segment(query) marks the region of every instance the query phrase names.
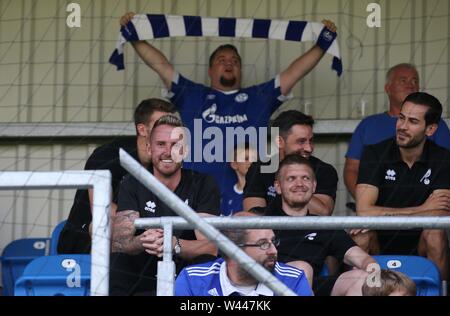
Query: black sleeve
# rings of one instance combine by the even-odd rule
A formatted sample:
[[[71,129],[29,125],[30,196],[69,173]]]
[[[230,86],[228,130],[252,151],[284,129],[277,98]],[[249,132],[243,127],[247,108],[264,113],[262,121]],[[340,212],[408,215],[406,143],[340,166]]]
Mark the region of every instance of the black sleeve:
[[[355,246],[356,246],[356,244],[350,236],[343,230],[334,230],[333,233],[331,240],[330,249],[330,254],[336,257],[340,263],[344,259],[345,253],[351,248]]]
[[[78,189],[75,194],[74,201],[72,206],[66,223],[59,236],[57,249],[59,253],[90,253],[91,243],[91,237],[89,233],[89,226],[92,221],[92,215],[88,191],[87,189]],[[98,169],[102,164],[100,161],[97,147],[89,157],[85,165],[85,170],[93,170]]]
[[[86,162],[85,166],[85,170],[86,170],[109,169],[111,162],[118,157],[118,154],[116,154],[109,148],[104,146],[96,148],[92,153]]]
[[[197,211],[207,213],[218,216],[220,213],[220,191],[217,185],[215,180],[211,176],[203,175],[201,179],[198,183],[198,190],[197,197],[198,195],[198,200],[194,208]]]
[[[336,171],[334,167],[326,163],[322,163],[319,168],[321,168],[316,171],[317,185],[316,189],[315,194],[322,194],[330,196],[335,200],[336,198],[337,185],[338,181],[338,176]]]
[[[113,202],[117,203],[117,197],[119,190],[119,186],[122,179],[126,172],[120,165],[120,160],[118,152],[118,148],[114,148],[104,145],[107,147],[101,147],[96,149],[91,155],[85,165],[85,170],[110,170],[112,178],[111,180],[113,197]]]
[[[131,175],[127,175],[122,181],[119,188],[118,201],[118,205],[117,212],[128,210],[133,210],[139,212],[137,201],[138,201],[137,196],[137,181]]]
[[[369,184],[378,187],[382,184],[381,183],[382,179],[380,177],[381,173],[379,172],[381,167],[380,158],[377,154],[373,146],[366,146],[363,151],[363,153],[360,162],[357,184]]]
[[[264,184],[260,171],[260,164],[257,162],[253,162],[248,171],[246,175],[246,182],[243,194],[243,198],[252,197],[257,197],[266,198],[266,193],[267,189]]]

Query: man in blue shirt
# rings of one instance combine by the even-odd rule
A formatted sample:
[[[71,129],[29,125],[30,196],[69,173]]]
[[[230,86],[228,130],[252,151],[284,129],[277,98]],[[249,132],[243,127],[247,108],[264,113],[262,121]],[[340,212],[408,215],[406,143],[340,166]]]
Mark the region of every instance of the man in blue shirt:
[[[235,261],[223,254],[224,258],[220,258],[214,261],[202,264],[189,266],[182,270],[176,280],[175,291],[175,296],[272,296],[275,294],[267,286],[257,280]],[[257,262],[269,271],[278,279],[298,295],[303,296],[309,296],[313,294],[303,270],[298,269],[284,264],[277,261],[277,250],[278,240],[276,239],[273,231],[269,229],[249,229],[247,230],[228,230],[223,232],[226,236]],[[246,212],[239,212],[234,216],[256,216],[256,215]]]
[[[290,93],[293,86],[313,69],[324,55],[327,48],[321,44],[315,45],[303,55],[294,60],[287,68],[274,78],[264,83],[246,88],[241,88],[242,70],[241,58],[236,48],[230,44],[219,46],[211,55],[209,61],[208,75],[211,80],[210,86],[196,83],[179,74],[163,53],[145,41],[137,41],[132,44],[137,53],[146,64],[159,75],[167,89],[166,95],[177,107],[184,123],[191,133],[191,153],[183,166],[190,169],[212,175],[216,180],[222,192],[236,183],[236,178],[233,171],[228,168],[224,168],[226,154],[233,149],[233,144],[236,133],[245,134],[244,130],[262,127],[267,127],[271,114],[285,101],[290,97]],[[324,20],[324,24],[332,32],[330,37],[326,42],[319,39],[318,43],[327,43],[331,45],[332,39],[336,36],[334,23]],[[131,12],[124,15],[120,21],[121,25],[126,25],[135,14]],[[237,131],[229,134],[226,129]],[[235,128],[242,128],[241,133]]]
[[[355,191],[361,157],[363,152],[364,146],[375,144],[387,139],[394,137],[396,133],[396,124],[401,108],[403,102],[408,95],[419,90],[419,76],[416,67],[411,64],[402,63],[394,66],[387,72],[386,78],[385,91],[389,100],[389,111],[369,116],[362,120],[353,133],[346,156],[344,171],[344,180],[347,188],[353,197],[355,197]],[[448,127],[444,121],[440,119],[437,130],[430,138],[438,145],[450,149],[450,132]]]

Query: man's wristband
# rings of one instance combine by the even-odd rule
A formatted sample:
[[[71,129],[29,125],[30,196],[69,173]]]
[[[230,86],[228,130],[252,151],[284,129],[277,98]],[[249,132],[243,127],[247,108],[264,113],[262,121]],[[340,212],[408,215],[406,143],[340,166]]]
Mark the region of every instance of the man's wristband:
[[[331,31],[325,27],[324,27],[321,32],[316,43],[318,46],[326,52],[333,42],[336,37],[337,37],[337,33]]]

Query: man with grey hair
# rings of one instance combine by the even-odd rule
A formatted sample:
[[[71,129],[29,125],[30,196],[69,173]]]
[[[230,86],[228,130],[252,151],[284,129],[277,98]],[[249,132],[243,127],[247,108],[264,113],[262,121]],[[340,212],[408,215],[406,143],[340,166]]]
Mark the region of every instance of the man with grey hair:
[[[385,112],[368,116],[361,121],[353,133],[346,155],[344,171],[344,179],[346,187],[352,196],[355,197],[355,192],[359,166],[364,146],[375,144],[395,136],[396,132],[396,122],[400,112],[402,104],[405,99],[409,94],[419,91],[419,76],[415,66],[408,63],[402,63],[394,66],[389,69],[386,76],[386,82],[384,88],[389,100],[389,109]],[[430,139],[434,141],[437,145],[450,149],[450,131],[445,122],[441,118],[436,133]]]

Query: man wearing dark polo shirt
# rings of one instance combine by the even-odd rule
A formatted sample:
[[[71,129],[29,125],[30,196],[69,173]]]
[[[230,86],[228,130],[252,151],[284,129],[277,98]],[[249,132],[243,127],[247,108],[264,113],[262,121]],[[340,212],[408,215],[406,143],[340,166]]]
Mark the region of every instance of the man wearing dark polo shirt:
[[[309,160],[317,177],[317,187],[311,200],[308,205],[308,208],[311,213],[317,215],[331,215],[333,211],[336,194],[338,178],[335,168],[312,155],[314,149],[313,138],[313,131],[314,119],[310,116],[304,114],[298,111],[292,110],[283,112],[276,118],[272,121],[271,126],[279,128],[279,137],[278,141],[280,162],[286,156],[293,153],[297,154]],[[261,166],[271,164],[269,163],[254,162],[248,171],[246,177],[246,185],[244,189],[244,200],[243,202],[244,210],[248,210],[254,207],[264,207],[273,203],[276,208],[281,208],[281,198],[276,192],[274,187],[275,173],[261,173]]]
[[[318,230],[310,229],[306,230],[278,230],[274,232],[280,241],[278,248],[278,256],[280,261],[304,270],[314,290],[315,295],[320,296],[335,295],[339,296],[350,295],[361,295],[362,285],[367,276],[367,270],[370,264],[375,264],[375,260],[359,247],[344,230]],[[310,163],[307,159],[295,154],[285,156],[276,174],[275,189],[282,199],[282,208],[267,207],[264,211],[265,216],[315,216],[310,213],[308,205],[317,184],[315,176]],[[335,256],[341,264],[343,262],[355,268],[342,274],[338,277],[334,276],[328,277],[320,277],[319,274],[323,266],[326,256]],[[254,211],[262,212],[258,209]]]
[[[118,199],[117,213],[113,222],[110,273],[110,295],[150,295],[156,292],[156,281],[157,265],[162,256],[163,249],[164,231],[160,229],[135,230],[134,225],[134,219],[141,217],[153,217],[176,216],[173,210],[131,175],[127,175],[121,183]],[[181,168],[181,157],[184,152],[178,151],[182,134],[177,132],[183,126],[179,118],[172,115],[165,115],[155,122],[150,137],[148,149],[151,153],[151,170],[156,178],[194,210],[204,216],[219,215],[218,211],[220,204],[220,192],[212,176]],[[208,257],[208,261],[217,254],[217,247],[197,231],[189,230],[176,230],[172,239],[172,248],[175,254],[176,268],[180,269],[200,257]]]
[[[403,103],[396,125],[396,137],[374,145],[367,146],[362,156],[356,190],[357,215],[362,216],[450,216],[450,151],[439,146],[426,138],[433,135],[437,128],[442,112],[442,106],[436,98],[426,93],[418,92],[409,95]],[[372,231],[366,232],[356,229],[354,239],[360,246],[374,254],[378,253],[391,254],[418,254],[426,257],[434,262],[440,270],[442,279],[447,280],[448,255],[447,253],[448,243],[445,230]]]
[[[128,153],[136,160],[140,162],[143,166],[148,167],[150,163],[150,154],[147,150],[147,139],[155,122],[162,116],[171,113],[180,116],[174,105],[164,100],[155,98],[152,98],[141,101],[134,111],[134,120],[136,132],[136,136],[120,138],[113,141],[97,147],[89,157],[85,166],[85,170],[99,170],[106,169],[111,172],[112,199],[111,208],[111,213],[114,214],[117,208],[117,199],[120,182],[128,172],[120,165],[119,152],[119,148],[123,148]],[[59,237],[58,246],[58,253],[90,253],[91,247],[91,239],[92,217],[91,205],[93,200],[92,193],[92,189],[78,189],[66,223]]]

